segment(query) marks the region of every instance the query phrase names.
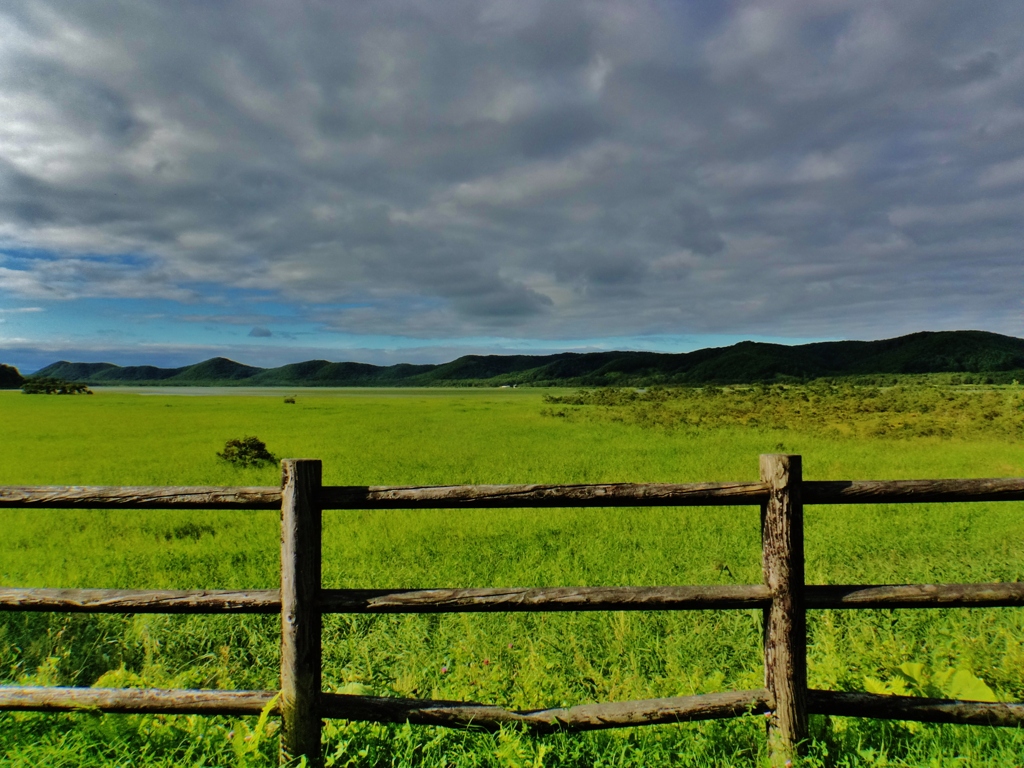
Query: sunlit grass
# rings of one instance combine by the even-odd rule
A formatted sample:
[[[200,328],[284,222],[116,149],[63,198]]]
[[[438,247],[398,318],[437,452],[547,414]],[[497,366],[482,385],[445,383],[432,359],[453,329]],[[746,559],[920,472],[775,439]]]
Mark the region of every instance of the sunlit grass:
[[[859,422],[839,397],[818,415],[794,418],[800,429],[784,429],[785,402],[770,404],[774,420],[756,427],[726,419],[698,428],[632,414],[623,407],[568,406],[576,415],[553,417],[541,391],[520,390],[299,392],[294,405],[277,396],[190,397],[101,392],[91,397],[31,397],[1,392],[0,484],[278,485],[278,468],[236,470],[216,457],[228,439],[257,434],[278,457],[321,457],[327,484],[384,484],[755,480],[760,452],[801,452],[807,479],[1024,476],[1024,450],[1000,420],[996,428],[919,436],[834,428]],[[703,612],[329,617],[324,624],[325,679],[329,689],[481,701],[522,708],[758,687],[762,676],[757,612]],[[401,587],[752,583],[760,580],[758,516],[756,508],[325,512],[324,585],[330,587]],[[274,588],[278,582],[278,526],[274,512],[3,511],[0,583],[11,586],[162,588]],[[97,683],[246,688],[276,688],[277,618],[4,614],[0,618],[0,672],[5,682],[80,685]],[[811,583],[879,583],[1019,580],[1024,573],[1022,504],[980,504],[823,508],[807,509],[807,575]],[[573,736],[479,735],[435,729],[334,722],[327,727],[328,751],[336,765],[754,765],[764,756],[763,722],[741,720]],[[1024,699],[1024,621],[1017,609],[816,612],[810,622],[811,685],[862,691],[866,675],[885,680],[904,661],[968,668],[1007,699]],[[274,763],[274,738],[247,752],[227,737],[256,723],[207,718],[0,714],[0,751],[8,765],[124,765],[251,765]],[[1015,765],[1024,759],[1024,737],[1012,730],[888,723],[816,718],[812,765],[925,765],[959,756],[972,765]],[[990,390],[1011,405],[1017,392],[998,388]]]

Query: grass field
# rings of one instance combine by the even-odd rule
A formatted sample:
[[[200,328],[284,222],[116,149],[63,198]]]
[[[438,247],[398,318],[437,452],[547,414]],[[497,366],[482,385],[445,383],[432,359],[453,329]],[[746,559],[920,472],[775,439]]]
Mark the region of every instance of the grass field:
[[[285,404],[282,393],[193,396],[102,391],[91,397],[28,396],[0,391],[0,484],[277,485],[277,468],[235,470],[215,456],[229,438],[258,435],[276,455],[322,458],[326,484],[363,484],[756,480],[759,452],[801,452],[808,480],[1024,476],[1021,387],[936,387],[925,384],[899,388],[757,388],[718,392],[577,395],[570,391],[512,390],[299,391],[296,404]],[[761,687],[758,611],[710,612],[329,617],[324,632],[325,681],[331,690],[481,701],[523,708]],[[414,587],[753,583],[760,580],[758,510],[742,508],[325,512],[324,581],[327,587]],[[162,588],[275,588],[278,582],[278,525],[274,512],[1,511],[0,583],[7,586]],[[0,683],[276,688],[277,617],[114,616],[0,613]],[[1015,609],[815,612],[808,627],[812,687],[940,692],[960,669],[1005,700],[1024,700],[1024,614]],[[1024,504],[985,504],[807,508],[807,576],[810,583],[891,583],[1020,580],[1024,574]],[[763,721],[740,720],[536,738],[511,730],[490,736],[437,729],[331,722],[325,731],[330,765],[514,766],[758,766],[764,759]],[[253,719],[31,714],[0,714],[0,753],[8,766],[275,765],[277,741]],[[810,765],[1024,765],[1024,735],[1014,730],[814,718]]]

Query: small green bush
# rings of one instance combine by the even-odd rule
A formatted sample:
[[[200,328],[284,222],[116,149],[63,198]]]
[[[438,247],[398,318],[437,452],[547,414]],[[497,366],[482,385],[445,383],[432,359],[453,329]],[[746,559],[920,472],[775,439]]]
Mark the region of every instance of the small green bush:
[[[223,452],[218,452],[218,457],[234,465],[242,467],[249,467],[258,466],[265,463],[273,463],[277,461],[276,457],[268,451],[264,442],[253,435],[241,438],[233,439],[227,441]]]

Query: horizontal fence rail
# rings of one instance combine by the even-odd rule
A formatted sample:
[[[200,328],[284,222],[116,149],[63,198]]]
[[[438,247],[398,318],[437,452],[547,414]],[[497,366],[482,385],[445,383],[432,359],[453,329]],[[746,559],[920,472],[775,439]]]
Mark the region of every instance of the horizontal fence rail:
[[[806,611],[825,609],[902,609],[1024,606],[1024,583],[863,585],[807,585],[803,571],[803,507],[807,504],[885,504],[1024,500],[1024,478],[872,481],[803,481],[800,456],[762,455],[760,482],[716,483],[629,483],[558,485],[322,486],[319,460],[282,461],[282,487],[0,487],[0,508],[53,509],[129,509],[280,510],[282,517],[281,590],[221,590],[52,589],[0,587],[0,611],[48,611],[93,613],[278,614],[282,616],[281,690],[277,691],[233,691],[77,688],[0,686],[0,710],[233,715],[273,714],[281,717],[282,760],[304,757],[311,766],[321,765],[320,720],[330,718],[493,730],[510,724],[538,733],[588,730],[767,714],[770,753],[776,765],[800,753],[810,714],[1017,727],[1024,725],[1024,703],[971,702],[808,689],[806,682]],[[321,616],[333,613],[367,614],[701,610],[763,610],[765,617],[765,689],[520,711],[479,703],[325,693],[321,679]],[[355,510],[730,506],[761,507],[764,583],[750,585],[518,587],[415,589],[323,589],[321,578],[321,510]]]
[[[323,694],[321,710],[325,717],[341,719],[471,728],[494,730],[507,725],[525,726],[536,734],[560,731],[580,731],[727,718],[766,712],[771,708],[772,699],[768,690],[754,690],[635,701],[582,705],[573,707],[523,711],[510,711],[499,707],[468,702],[425,701],[384,697],[364,697],[335,694]]]
[[[0,588],[0,610],[13,611],[51,611],[81,613],[119,613],[216,614],[231,613],[254,614],[272,614],[281,612],[280,590],[143,590],[95,589]]]
[[[674,484],[658,483],[640,484],[623,483],[619,484],[555,485],[489,485],[413,487],[323,487],[319,497],[323,509],[494,508],[660,506],[745,505],[759,504],[767,500],[767,487],[760,483],[718,483]]]
[[[809,481],[802,484],[803,504],[878,504],[944,502],[1019,501],[1024,499],[1024,478],[999,478],[991,479],[913,480],[879,481]]]
[[[764,483],[620,484],[541,485],[385,486],[322,486],[316,498],[320,509],[355,510],[482,508],[762,505],[768,499],[768,488]],[[280,509],[281,489],[268,487],[144,487],[66,486],[0,486],[0,508],[241,509],[245,510]],[[1024,501],[1024,478],[997,478],[993,479],[862,481],[805,481],[802,485],[804,504],[876,504],[949,502]]]
[[[513,723],[525,725],[530,731],[580,730],[716,719],[770,712],[775,703],[767,689],[527,711],[513,711],[474,702],[425,700],[324,693],[321,697],[321,718],[489,729]],[[87,712],[142,714],[258,715],[268,708],[271,714],[280,714],[277,691],[247,691],[30,687],[0,686],[0,711]],[[810,714],[955,724],[1018,727],[1024,725],[1024,703],[981,702],[808,689],[808,709]]]
[[[322,613],[378,614],[502,612],[544,612],[688,610],[717,610],[766,608],[773,597],[765,585],[728,585],[724,586],[493,588],[403,590],[369,590],[353,589],[321,590],[318,602]],[[55,611],[84,613],[275,614],[282,610],[279,590],[151,590],[0,588],[0,611]],[[858,585],[809,585],[804,588],[806,609],[862,609],[1007,607],[1024,606],[1024,582],[980,584]]]
[[[38,711],[43,712],[78,711],[136,714],[197,714],[238,716],[243,715],[258,715],[278,696],[276,691],[244,691],[86,688],[0,686],[0,710]]]
[[[1024,725],[1024,703],[978,702],[863,693],[813,690],[808,691],[809,708],[813,714],[954,724],[1017,727]]]
[[[49,509],[92,508],[238,510],[275,510],[281,507],[281,489],[265,487],[144,487],[70,486],[0,486],[0,508],[45,508]]]

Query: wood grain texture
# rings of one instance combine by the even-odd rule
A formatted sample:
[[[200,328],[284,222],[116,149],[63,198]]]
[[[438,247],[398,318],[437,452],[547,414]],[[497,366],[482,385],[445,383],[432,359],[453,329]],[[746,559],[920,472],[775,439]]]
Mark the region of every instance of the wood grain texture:
[[[763,585],[729,585],[723,586],[490,588],[409,590],[322,590],[321,595],[321,610],[326,613],[435,613],[458,612],[551,612],[556,611],[736,609],[766,607],[770,601],[770,591]]]
[[[810,609],[882,609],[915,608],[998,607],[1024,606],[1024,583],[965,584],[877,585],[822,585],[805,587],[806,607]]]
[[[1017,727],[1024,725],[1024,703],[979,702],[886,695],[855,692],[838,692],[811,689],[808,693],[808,705],[812,713],[824,715],[975,725]]]
[[[639,611],[680,610],[717,610],[767,608],[772,595],[765,585],[724,585],[718,586],[489,588],[403,590],[385,589],[365,590],[353,589],[320,591],[321,613],[561,612],[616,610]],[[155,590],[0,588],[0,611],[71,612],[95,613],[268,614],[280,612],[279,590]],[[866,609],[988,607],[1024,607],[1024,582],[978,584],[866,585],[812,585],[804,587],[806,609]]]
[[[803,510],[801,498],[802,466],[801,456],[772,454],[760,456],[761,480],[769,485],[771,495],[762,509],[763,568],[765,583],[773,595],[770,607],[765,610],[765,637],[764,646],[766,687],[771,693],[776,705],[769,722],[769,748],[773,764],[780,765],[798,756],[808,735],[808,722],[806,704],[807,675],[806,662],[806,620],[803,591],[804,587]]]
[[[280,599],[278,590],[151,590],[0,588],[0,611],[40,611],[106,613],[170,613],[193,614],[235,613],[276,613],[280,611]]]
[[[274,691],[247,691],[135,689],[34,687],[0,686],[0,710],[40,711],[45,712],[89,710],[116,713],[235,715],[259,715],[278,693]]]
[[[346,486],[324,487],[320,501],[323,509],[488,508],[654,506],[733,505],[758,505],[767,498],[767,487],[759,483],[633,484],[614,484],[562,485],[478,485],[452,486]]]
[[[582,731],[735,717],[766,712],[771,708],[771,699],[767,690],[755,690],[615,703],[582,705],[574,707],[524,711],[511,711],[499,707],[471,702],[433,701],[334,694],[323,694],[320,710],[325,717],[362,721],[402,723],[488,730],[495,730],[504,725],[524,725],[533,732]]]
[[[803,485],[803,500],[805,504],[849,504],[994,501],[1024,501],[1024,478],[997,478],[993,479],[957,479],[870,481],[805,481]]]
[[[43,508],[52,509],[75,508],[187,509],[278,509],[281,502],[281,492],[279,488],[256,487],[219,487],[73,486],[0,486],[0,508]]]
[[[317,503],[323,468],[319,459],[284,459],[282,465],[281,538],[281,698],[280,707],[282,718],[281,741],[281,763],[304,759],[311,768],[322,766],[321,741],[321,721],[318,706],[322,682],[320,590],[322,581],[321,511]]]
[[[765,503],[768,491],[764,483],[620,484],[586,485],[359,486],[335,486],[322,488],[321,509],[481,508],[536,507],[686,506],[753,505]],[[281,489],[264,487],[1,486],[0,508],[118,508],[155,509],[182,508],[205,509],[278,509]],[[805,481],[804,504],[838,504],[1024,500],[1024,478],[870,481]]]

